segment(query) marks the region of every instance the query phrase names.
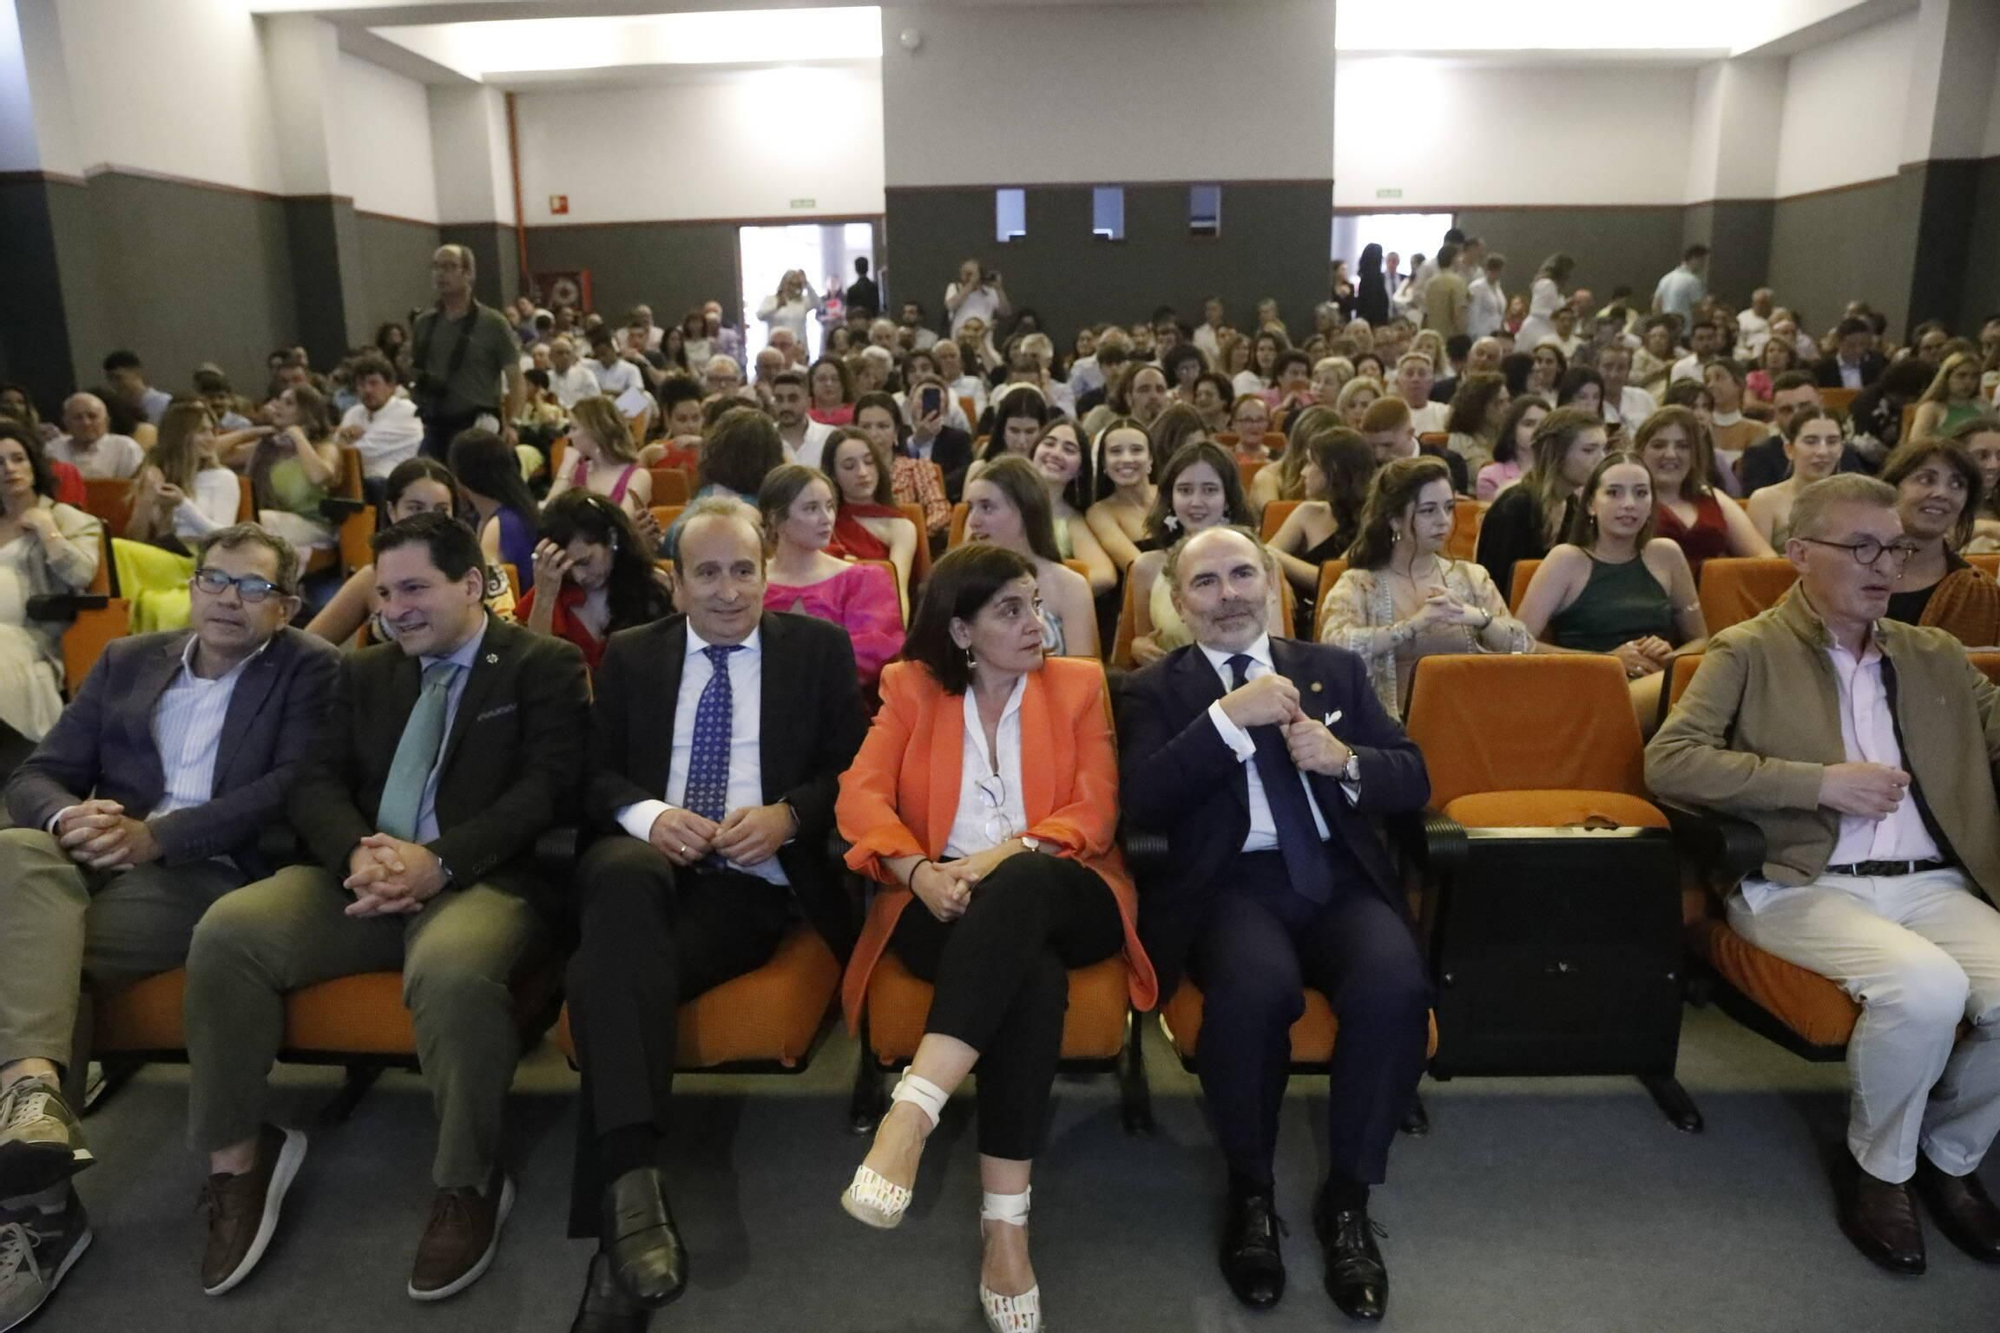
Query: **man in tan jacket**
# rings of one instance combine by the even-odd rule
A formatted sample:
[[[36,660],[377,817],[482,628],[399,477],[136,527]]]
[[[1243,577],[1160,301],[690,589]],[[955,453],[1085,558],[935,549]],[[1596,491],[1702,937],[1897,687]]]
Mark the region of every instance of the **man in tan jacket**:
[[[1859,1172],[1841,1207],[1842,1229],[1866,1256],[1894,1272],[1921,1273],[1926,1259],[1910,1184],[1950,1239],[1982,1262],[2000,1263],[2000,1214],[1974,1174],[2000,1128],[2000,918],[1989,902],[2000,883],[2000,821],[1991,766],[2000,756],[2000,695],[1946,633],[1882,619],[1912,547],[1902,535],[1894,489],[1870,477],[1844,473],[1804,488],[1796,500],[1786,554],[1800,582],[1777,607],[1711,638],[1702,667],[1646,753],[1648,783],[1662,799],[1725,811],[1761,826],[1767,859],[1728,899],[1730,926],[1756,947],[1834,980],[1863,1008],[1849,1045],[1850,1112],[1847,1142]]]

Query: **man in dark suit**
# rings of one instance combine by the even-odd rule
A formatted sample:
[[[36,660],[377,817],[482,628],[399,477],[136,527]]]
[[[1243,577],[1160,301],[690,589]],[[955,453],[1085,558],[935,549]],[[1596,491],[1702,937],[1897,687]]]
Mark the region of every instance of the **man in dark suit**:
[[[1847,317],[1836,328],[1836,350],[1834,355],[1820,360],[1815,368],[1817,383],[1822,388],[1844,388],[1858,390],[1878,381],[1888,366],[1887,359],[1875,348],[1876,334],[1868,321],[1858,317]]]
[[[756,525],[739,505],[713,500],[694,505],[679,533],[674,597],[683,615],[614,635],[598,672],[586,802],[588,827],[601,836],[584,857],[575,880],[582,939],[569,968],[568,1003],[585,1083],[571,1232],[600,1238],[576,1327],[597,1333],[644,1328],[648,1311],[674,1299],[686,1284],[686,1258],[665,1197],[658,1155],[669,1129],[679,1004],[768,962],[789,927],[794,900],[840,958],[851,952],[855,931],[847,893],[827,852],[839,775],[851,764],[867,728],[851,645],[837,626],[810,617],[763,613],[763,546]]]
[[[337,658],[331,647],[286,625],[299,608],[295,549],[248,524],[222,530],[200,544],[190,596],[190,629],[115,640],[54,727],[11,777],[4,796],[13,827],[0,832],[0,1198],[25,1227],[35,1262],[15,1273],[0,1273],[0,1327],[12,1327],[43,1302],[90,1234],[69,1178],[94,1162],[63,1082],[76,1089],[89,1052],[72,1050],[81,984],[131,981],[181,965],[199,917],[213,901],[266,869],[256,847],[259,833],[281,810],[304,759],[316,742],[331,698]]]
[[[1331,1066],[1328,1177],[1313,1208],[1331,1297],[1350,1317],[1380,1319],[1387,1300],[1387,1275],[1366,1214],[1369,1186],[1384,1180],[1388,1147],[1412,1099],[1425,1059],[1430,986],[1399,885],[1372,817],[1421,809],[1430,792],[1422,756],[1377,700],[1361,659],[1344,649],[1269,637],[1265,624],[1268,575],[1260,547],[1248,530],[1222,527],[1187,538],[1170,556],[1165,577],[1195,641],[1127,679],[1120,714],[1122,804],[1132,827],[1166,833],[1172,852],[1159,874],[1140,879],[1140,933],[1168,998],[1185,967],[1205,993],[1198,1073],[1229,1168],[1229,1205],[1220,1263],[1234,1293],[1253,1309],[1275,1305],[1285,1286],[1275,1211],[1273,1157],[1290,1056],[1288,1029],[1301,1016],[1306,985],[1323,992],[1341,1024]]]
[[[363,972],[401,970],[422,1069],[432,1091],[440,1130],[432,1177],[438,1191],[407,1287],[413,1300],[440,1300],[473,1283],[490,1263],[514,1190],[497,1159],[504,1102],[520,1042],[508,983],[546,948],[553,887],[538,877],[532,855],[539,835],[570,817],[581,778],[588,705],[585,663],[574,645],[487,617],[478,541],[448,515],[425,513],[389,527],[373,538],[378,596],[397,639],[345,657],[325,741],[290,795],[288,812],[310,859],[228,895],[204,916],[190,948],[186,1019],[191,1076],[190,1140],[210,1161],[208,1246],[201,1266],[204,1289],[218,1295],[244,1280],[261,1259],[306,1146],[303,1134],[264,1123],[265,1081],[283,1037],[285,992]]]

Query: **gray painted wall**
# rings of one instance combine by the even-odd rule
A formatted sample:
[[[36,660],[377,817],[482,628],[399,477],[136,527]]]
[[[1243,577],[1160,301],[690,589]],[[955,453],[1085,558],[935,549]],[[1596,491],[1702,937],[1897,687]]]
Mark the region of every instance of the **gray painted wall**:
[[[1776,202],[1773,209],[1770,281],[1781,303],[1804,312],[1803,327],[1816,336],[1834,325],[1848,300],[1861,299],[1888,316],[1892,329],[1902,329],[1907,314],[1915,244],[1914,221],[1920,200],[1921,179],[1906,173],[1899,177]]]
[[[348,323],[358,331],[354,343],[372,342],[375,328],[389,320],[407,321],[410,310],[430,303],[431,295],[428,261],[441,240],[439,226],[365,213],[355,213],[359,257],[358,289],[350,289],[355,304]]]
[[[1955,329],[1975,337],[1981,322],[1989,315],[2000,312],[2000,158],[1989,158],[1979,164],[1969,226],[1972,242],[1966,264],[1964,285]]]
[[[1481,237],[1488,249],[1508,256],[1505,290],[1526,294],[1542,261],[1559,250],[1569,253],[1578,263],[1571,284],[1589,288],[1602,306],[1618,285],[1630,286],[1634,301],[1649,310],[1652,293],[1660,277],[1677,265],[1684,247],[1684,209],[1680,206],[1622,206],[1577,208],[1473,208],[1457,213],[1457,225],[1469,236]]]
[[[1770,252],[1773,202],[1736,200],[1694,205],[1685,209],[1683,244],[1703,243],[1712,248],[1707,280],[1710,292],[1740,308],[1747,305],[1754,289],[1765,284]]]
[[[1001,272],[1015,307],[1032,306],[1064,347],[1080,323],[1114,319],[1127,323],[1145,319],[1157,305],[1168,304],[1196,322],[1206,295],[1221,295],[1233,321],[1248,320],[1258,299],[1274,296],[1287,323],[1302,336],[1312,328],[1312,307],[1329,292],[1330,182],[1224,183],[1219,237],[1189,235],[1187,185],[1128,186],[1125,190],[1126,239],[1118,242],[1091,237],[1092,194],[1088,186],[1029,187],[1026,191],[1027,235],[1002,245],[994,240],[994,196],[991,188],[889,189],[886,202],[885,298],[893,304],[911,296],[923,302],[934,325],[941,314],[943,294],[963,259],[974,256]]]
[[[535,273],[584,269],[591,271],[593,307],[611,320],[621,320],[633,304],[651,305],[657,324],[672,325],[691,309],[712,298],[722,302],[729,322],[734,323],[738,292],[738,225],[724,222],[702,223],[655,222],[527,229],[530,269]]]

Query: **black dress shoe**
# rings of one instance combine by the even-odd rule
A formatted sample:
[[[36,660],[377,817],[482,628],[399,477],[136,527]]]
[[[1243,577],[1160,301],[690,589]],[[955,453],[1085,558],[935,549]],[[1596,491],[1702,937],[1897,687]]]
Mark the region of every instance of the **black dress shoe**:
[[[1928,1159],[1920,1156],[1913,1186],[1945,1236],[1974,1259],[1990,1264],[2000,1264],[2000,1211],[1975,1173],[1956,1178],[1934,1166]]]
[[[1374,1322],[1384,1318],[1389,1288],[1386,1267],[1374,1237],[1382,1231],[1369,1217],[1365,1208],[1329,1209],[1322,1195],[1314,1210],[1315,1230],[1323,1250],[1326,1290],[1338,1308],[1352,1319]]]
[[[1254,1309],[1267,1309],[1277,1305],[1285,1289],[1285,1273],[1279,1237],[1285,1226],[1275,1212],[1272,1192],[1233,1194],[1229,1200],[1220,1260],[1221,1270],[1233,1293],[1245,1305]]]
[[[1901,1275],[1920,1275],[1926,1271],[1926,1254],[1921,1228],[1908,1187],[1878,1180],[1859,1170],[1841,1207],[1840,1224],[1844,1233],[1863,1255],[1886,1270]]]
[[[650,1318],[649,1311],[625,1293],[614,1276],[609,1256],[600,1251],[593,1255],[584,1294],[569,1333],[646,1333]]]
[[[601,1245],[610,1260],[612,1275],[628,1295],[647,1309],[658,1309],[681,1295],[687,1281],[687,1262],[683,1245],[666,1203],[663,1176],[657,1167],[640,1167],[619,1176],[606,1189],[602,1204]]]

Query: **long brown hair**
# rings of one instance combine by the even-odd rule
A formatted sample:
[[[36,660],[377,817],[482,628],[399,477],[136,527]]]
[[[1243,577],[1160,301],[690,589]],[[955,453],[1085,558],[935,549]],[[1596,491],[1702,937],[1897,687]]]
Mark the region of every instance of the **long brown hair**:
[[[1604,476],[1611,467],[1628,464],[1638,466],[1651,476],[1640,455],[1634,451],[1620,450],[1606,453],[1578,494],[1576,507],[1564,540],[1587,551],[1598,537],[1598,525],[1591,509],[1591,502],[1601,485]],[[1657,500],[1655,495],[1655,502],[1634,540],[1636,550],[1642,552],[1655,535]]]
[[[1307,455],[1322,474],[1325,500],[1333,517],[1335,534],[1351,542],[1359,532],[1373,477],[1378,468],[1374,450],[1359,433],[1342,426],[1334,426],[1302,435],[1290,447]]]
[[[1634,436],[1632,450],[1642,457],[1647,445],[1665,427],[1680,426],[1690,444],[1690,463],[1678,497],[1692,504],[1712,494],[1711,477],[1714,466],[1713,444],[1708,431],[1691,408],[1683,406],[1667,406],[1657,410],[1639,426]]]
[[[159,470],[164,481],[191,495],[195,478],[200,469],[199,452],[195,442],[201,432],[215,430],[215,421],[206,403],[197,399],[178,398],[171,402],[164,412],[158,426],[157,438],[147,460]]]
[[[1435,482],[1452,483],[1449,468],[1441,458],[1425,455],[1392,460],[1375,471],[1362,514],[1359,534],[1346,555],[1351,568],[1377,570],[1387,565],[1396,539],[1392,523],[1410,510],[1424,487]],[[1437,556],[1442,563],[1450,563],[1441,550]]]
[[[892,473],[893,463],[885,447],[879,445],[865,431],[851,427],[840,427],[830,434],[824,443],[822,454],[825,474],[832,480],[836,508],[845,507],[849,504],[838,481],[838,454],[841,446],[850,441],[860,441],[868,450],[877,470],[877,482],[871,498],[876,504],[889,505],[894,503]]]
[[[1567,455],[1579,435],[1588,428],[1604,429],[1602,419],[1582,409],[1558,408],[1549,413],[1539,425],[1530,441],[1531,463],[1517,484],[1535,499],[1542,524],[1541,531],[1545,539],[1552,541],[1559,538],[1564,510],[1571,496],[1563,473]]]

